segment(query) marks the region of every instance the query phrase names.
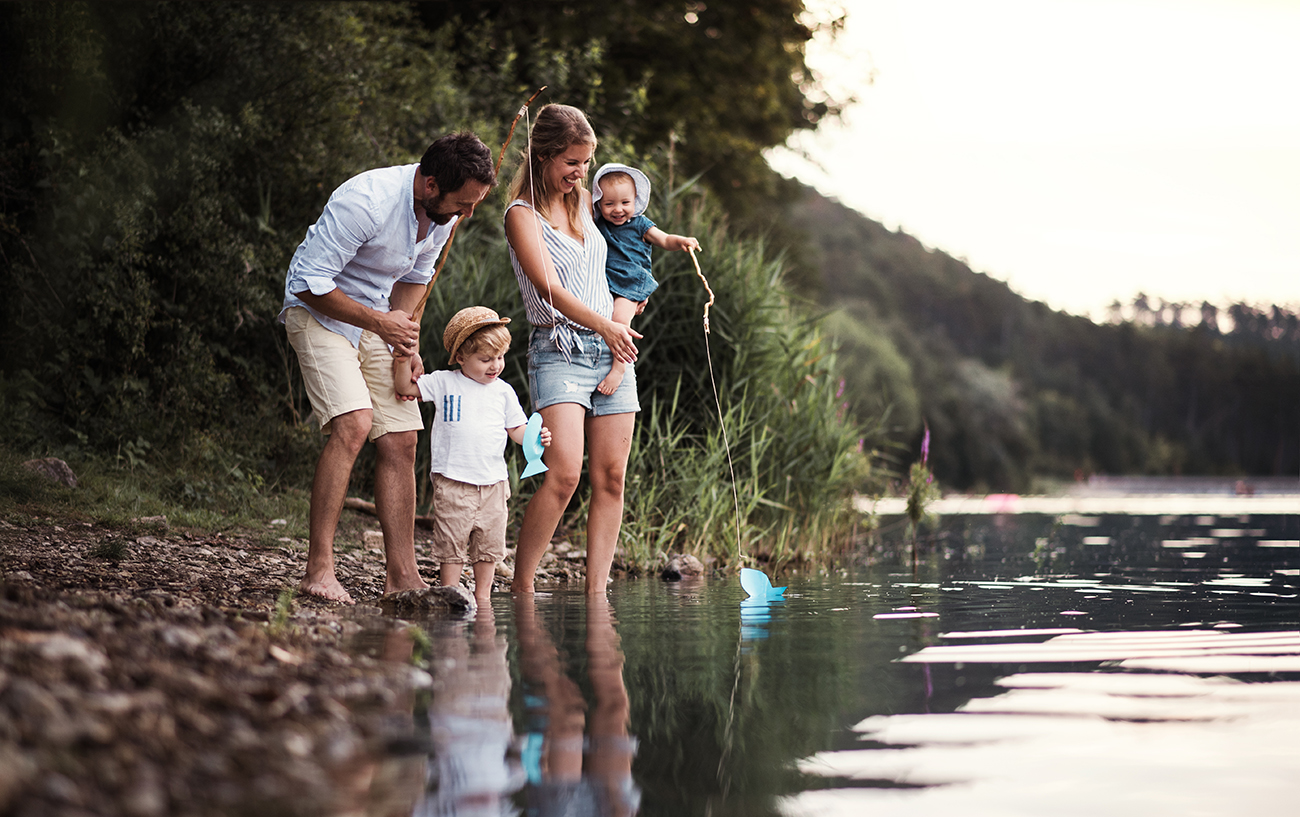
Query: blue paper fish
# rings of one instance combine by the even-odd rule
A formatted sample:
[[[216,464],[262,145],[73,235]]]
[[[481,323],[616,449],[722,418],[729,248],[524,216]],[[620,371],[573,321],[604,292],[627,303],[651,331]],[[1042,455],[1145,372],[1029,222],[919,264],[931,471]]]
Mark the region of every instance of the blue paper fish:
[[[748,599],[754,599],[766,601],[782,599],[786,587],[773,588],[769,579],[763,572],[743,567],[740,571],[740,579],[742,587],[748,593]]]
[[[527,477],[547,471],[548,467],[541,461],[544,448],[541,442],[542,417],[540,413],[534,412],[529,419],[525,428],[522,446],[527,463],[521,477]]]

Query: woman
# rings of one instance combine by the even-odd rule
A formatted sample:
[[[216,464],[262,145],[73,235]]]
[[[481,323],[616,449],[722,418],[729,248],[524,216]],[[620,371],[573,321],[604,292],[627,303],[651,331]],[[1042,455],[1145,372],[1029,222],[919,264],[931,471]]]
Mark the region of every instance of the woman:
[[[535,571],[579,482],[585,446],[592,492],[588,521],[586,593],[604,593],[622,521],[624,480],[638,404],[633,364],[637,354],[634,340],[642,335],[611,319],[613,302],[605,276],[606,244],[592,221],[590,194],[582,186],[596,146],[595,135],[581,110],[555,103],[542,108],[534,124],[527,158],[513,181],[504,221],[511,259],[532,328],[529,346],[529,384],[532,401],[553,437],[544,459],[549,471],[526,509],[517,547],[513,592],[532,593]],[[596,388],[615,358],[628,365],[627,375],[614,394],[604,395]]]

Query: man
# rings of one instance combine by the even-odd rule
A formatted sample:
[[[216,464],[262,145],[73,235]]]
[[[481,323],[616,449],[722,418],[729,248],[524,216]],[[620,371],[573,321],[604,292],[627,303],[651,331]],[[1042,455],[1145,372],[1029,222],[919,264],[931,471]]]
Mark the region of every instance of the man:
[[[490,150],[473,134],[459,133],[441,137],[430,146],[419,164],[375,169],[351,178],[332,194],[323,212],[293,256],[287,276],[281,318],[297,356],[313,411],[328,439],[317,465],[311,491],[308,563],[300,592],[349,605],[355,601],[336,579],[333,542],[355,459],[368,438],[376,444],[375,501],[384,539],[386,566],[385,592],[426,587],[416,566],[414,544],[415,486],[414,466],[416,443],[422,420],[417,403],[397,397],[392,377],[392,357],[413,355],[414,376],[422,374],[418,341],[419,325],[411,318],[434,271],[435,263],[457,220],[470,217],[496,181]]]

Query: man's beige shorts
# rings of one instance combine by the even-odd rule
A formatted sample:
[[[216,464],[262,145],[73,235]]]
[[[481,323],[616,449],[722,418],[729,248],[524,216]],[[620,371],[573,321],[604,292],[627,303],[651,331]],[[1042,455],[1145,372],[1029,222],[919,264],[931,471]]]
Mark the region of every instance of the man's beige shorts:
[[[450,479],[440,474],[432,474],[434,522],[432,549],[434,559],[440,563],[475,563],[481,561],[502,562],[505,557],[507,514],[507,502],[510,496],[508,479],[486,486],[478,486]]]
[[[323,433],[330,434],[332,419],[346,413],[363,409],[372,409],[371,442],[386,433],[422,430],[423,424],[417,401],[403,401],[397,396],[394,385],[391,352],[385,342],[372,332],[362,331],[359,348],[354,348],[346,338],[325,328],[303,307],[293,307],[286,312],[285,321],[288,338],[297,355],[309,400]]]

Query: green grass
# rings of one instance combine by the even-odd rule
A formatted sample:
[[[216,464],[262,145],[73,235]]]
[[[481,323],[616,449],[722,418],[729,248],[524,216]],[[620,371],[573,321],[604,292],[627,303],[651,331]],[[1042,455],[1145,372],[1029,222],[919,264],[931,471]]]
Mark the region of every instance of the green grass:
[[[169,527],[185,527],[212,531],[247,530],[271,541],[283,536],[306,539],[309,501],[306,491],[294,489],[270,490],[264,488],[250,491],[245,481],[207,472],[186,471],[173,462],[159,461],[153,464],[131,467],[87,453],[65,459],[79,480],[76,488],[63,487],[27,470],[22,464],[28,457],[6,448],[0,448],[0,515],[12,521],[49,516],[92,522],[139,535],[158,533]],[[170,489],[178,481],[203,482],[209,490],[200,502]],[[286,519],[286,524],[268,533],[267,524],[270,519]]]

